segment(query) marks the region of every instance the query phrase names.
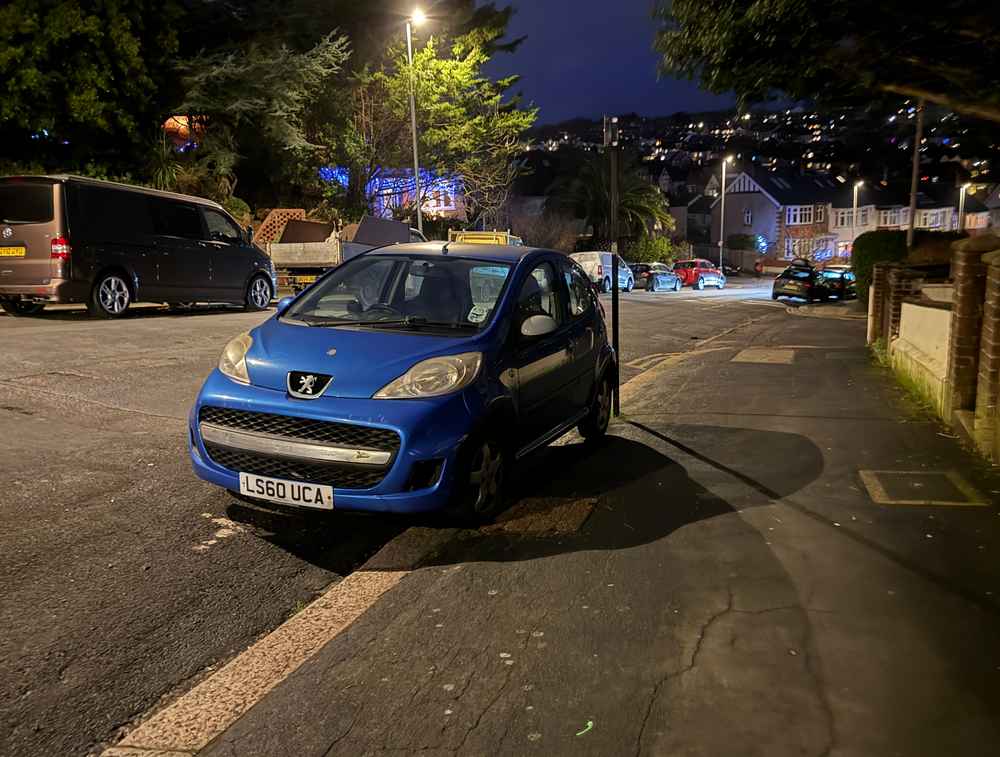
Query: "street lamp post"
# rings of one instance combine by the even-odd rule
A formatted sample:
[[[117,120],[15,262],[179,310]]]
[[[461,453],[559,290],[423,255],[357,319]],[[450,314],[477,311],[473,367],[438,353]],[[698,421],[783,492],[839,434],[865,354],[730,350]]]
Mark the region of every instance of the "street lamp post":
[[[415,75],[413,67],[412,36],[411,26],[418,26],[426,20],[425,14],[419,9],[415,9],[411,17],[406,20],[406,34],[408,62],[410,70],[410,87],[409,98],[411,121],[412,144],[415,186],[415,198],[418,230],[423,234],[420,169],[419,164],[416,114],[415,109]]]
[[[859,193],[865,182],[860,180],[855,182],[853,196],[852,221],[852,230],[851,251],[853,256],[853,248],[857,235],[856,231],[858,210]]]
[[[723,255],[725,235],[724,236],[725,224],[725,205],[726,183],[726,174],[727,164],[733,161],[733,156],[726,156],[723,161],[722,166],[721,198],[720,207],[720,238],[718,243],[719,247],[719,271],[723,272]]]
[[[961,186],[960,191],[958,229],[960,231],[964,231],[965,227],[965,207],[966,195],[970,184],[966,183]]]

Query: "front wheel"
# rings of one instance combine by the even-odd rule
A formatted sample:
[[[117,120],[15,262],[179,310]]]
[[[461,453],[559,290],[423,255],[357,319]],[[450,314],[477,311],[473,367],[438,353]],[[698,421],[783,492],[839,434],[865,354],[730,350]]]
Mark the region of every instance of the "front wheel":
[[[272,298],[272,290],[270,281],[265,276],[259,275],[253,278],[248,285],[244,303],[245,310],[250,311],[260,311],[267,308]]]
[[[725,278],[720,278],[717,283],[717,290],[721,290],[725,287],[726,283],[726,282]]]
[[[647,291],[652,293],[656,293],[656,285],[655,280],[651,278],[647,285]]]
[[[131,303],[131,292],[125,279],[120,273],[106,273],[98,280],[93,289],[87,304],[88,312],[92,315],[105,318],[118,318],[125,314]]]
[[[683,287],[682,281],[678,278],[675,282],[673,289],[676,292],[680,292],[682,289],[682,285]]]
[[[704,278],[699,277],[694,287],[699,291],[704,290],[705,286]]]
[[[630,279],[626,282],[626,285],[624,290],[627,294],[628,293],[632,291],[634,287],[634,281]]]
[[[29,302],[18,300],[12,301],[3,301],[0,305],[5,312],[14,317],[31,316],[41,313],[45,307],[45,303]]]
[[[502,508],[505,499],[508,453],[498,439],[487,437],[478,441],[474,441],[466,448],[463,461],[458,465],[459,477],[455,503],[461,518],[474,524],[485,523],[493,519]]]
[[[605,375],[598,386],[588,414],[578,426],[578,430],[585,440],[590,441],[598,440],[606,434],[610,421],[612,406],[612,381],[609,375]]]

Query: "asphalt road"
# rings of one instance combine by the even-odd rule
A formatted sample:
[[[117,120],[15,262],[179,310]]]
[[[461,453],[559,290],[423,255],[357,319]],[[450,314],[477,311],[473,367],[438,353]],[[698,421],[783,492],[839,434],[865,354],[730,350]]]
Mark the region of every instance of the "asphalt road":
[[[78,308],[56,308],[35,319],[0,316],[0,463],[4,486],[0,493],[0,581],[4,587],[0,628],[0,753],[15,755],[78,755],[99,750],[160,701],[186,689],[273,628],[354,568],[410,524],[398,519],[343,517],[323,529],[247,522],[225,494],[195,478],[189,469],[184,441],[186,414],[199,386],[227,339],[268,316],[218,309],[173,316],[158,308],[140,308],[123,321],[92,321]],[[783,312],[765,300],[766,290],[732,288],[721,292],[622,295],[622,353],[626,380],[664,356],[676,355],[753,318]]]

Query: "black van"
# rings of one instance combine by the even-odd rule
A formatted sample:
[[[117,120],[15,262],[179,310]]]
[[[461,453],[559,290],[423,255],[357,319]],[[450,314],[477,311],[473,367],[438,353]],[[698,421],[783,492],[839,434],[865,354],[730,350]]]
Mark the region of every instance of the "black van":
[[[252,311],[266,308],[276,291],[276,279],[269,256],[252,244],[250,229],[243,230],[220,205],[205,199],[108,182],[68,176],[0,177],[0,306],[11,315],[37,315],[49,303],[85,303],[93,315],[119,318],[134,301],[164,302],[175,305],[200,301],[237,303]]]

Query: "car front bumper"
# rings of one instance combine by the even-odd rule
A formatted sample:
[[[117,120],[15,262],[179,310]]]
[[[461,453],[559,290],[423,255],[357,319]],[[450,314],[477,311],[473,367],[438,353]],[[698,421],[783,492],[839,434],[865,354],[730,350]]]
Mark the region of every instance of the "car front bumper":
[[[216,462],[206,444],[206,435],[216,446],[220,443],[241,453],[251,451],[257,455],[272,455],[275,461],[284,461],[290,456],[308,465],[340,465],[353,460],[348,469],[356,471],[366,465],[379,466],[385,476],[367,488],[344,487],[324,480],[334,487],[334,509],[402,513],[418,513],[443,509],[449,502],[455,486],[458,452],[482,416],[479,394],[471,388],[453,395],[425,400],[382,400],[321,397],[315,400],[296,400],[281,391],[237,384],[216,370],[208,377],[189,416],[189,451],[194,471],[201,479],[239,493],[239,471]],[[227,436],[211,424],[203,425],[202,408],[217,408],[348,425],[360,429],[381,429],[398,433],[399,445],[384,466],[385,456],[367,449],[357,458],[350,444],[317,445],[314,441],[241,432]],[[427,470],[438,471],[431,481],[425,480]],[[271,454],[260,449],[270,443],[275,445]],[[221,457],[215,445],[216,457]]]

